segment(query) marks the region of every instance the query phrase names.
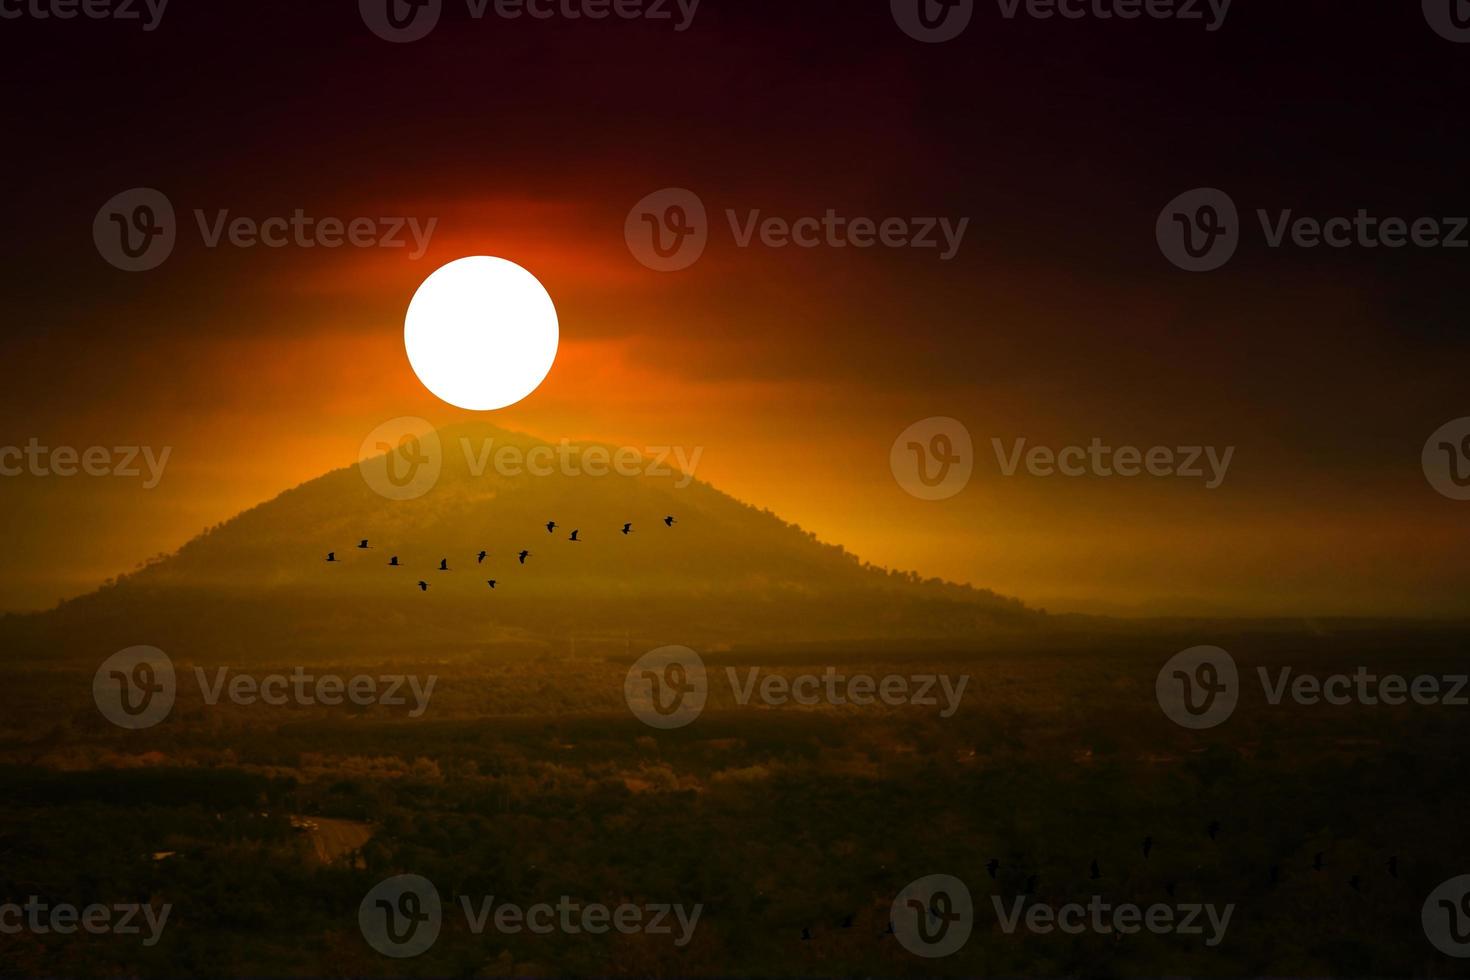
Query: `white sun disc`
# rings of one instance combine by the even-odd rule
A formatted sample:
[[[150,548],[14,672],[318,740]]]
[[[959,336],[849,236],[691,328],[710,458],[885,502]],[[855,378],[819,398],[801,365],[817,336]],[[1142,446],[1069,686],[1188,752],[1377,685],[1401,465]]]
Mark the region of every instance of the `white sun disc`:
[[[404,327],[405,348],[413,371],[428,390],[447,403],[466,410],[489,411],[515,404],[536,390],[552,368],[559,344],[559,326],[555,307],[546,289],[530,272],[508,260],[484,255],[456,259],[433,272],[420,286],[409,304]]]

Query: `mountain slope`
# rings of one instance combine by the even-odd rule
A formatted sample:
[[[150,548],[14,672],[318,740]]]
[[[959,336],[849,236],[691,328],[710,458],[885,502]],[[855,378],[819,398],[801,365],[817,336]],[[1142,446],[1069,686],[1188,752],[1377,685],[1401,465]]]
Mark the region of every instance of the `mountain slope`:
[[[524,454],[545,442],[480,424],[441,429],[443,471],[430,492],[415,500],[389,500],[373,491],[356,465],[327,473],[206,532],[169,557],[51,612],[8,624],[14,642],[105,649],[111,644],[187,644],[196,654],[271,657],[286,650],[401,651],[407,644],[422,652],[521,644],[559,647],[575,638],[588,650],[635,645],[748,643],[846,638],[961,637],[998,629],[1029,629],[1042,617],[993,593],[884,571],[701,482],[673,476],[513,475],[477,465],[501,450]],[[533,553],[524,566],[515,557],[523,548]],[[436,570],[447,557],[451,571]]]

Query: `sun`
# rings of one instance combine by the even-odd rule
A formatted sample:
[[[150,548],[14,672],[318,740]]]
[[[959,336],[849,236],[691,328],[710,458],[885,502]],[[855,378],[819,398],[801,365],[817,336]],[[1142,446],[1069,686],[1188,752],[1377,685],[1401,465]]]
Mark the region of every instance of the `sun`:
[[[456,259],[433,272],[418,288],[408,307],[404,328],[405,345],[411,368],[426,388],[441,400],[462,409],[485,412],[516,404],[537,389],[552,368],[559,344],[559,321],[551,297],[534,275],[511,261],[487,255]]]

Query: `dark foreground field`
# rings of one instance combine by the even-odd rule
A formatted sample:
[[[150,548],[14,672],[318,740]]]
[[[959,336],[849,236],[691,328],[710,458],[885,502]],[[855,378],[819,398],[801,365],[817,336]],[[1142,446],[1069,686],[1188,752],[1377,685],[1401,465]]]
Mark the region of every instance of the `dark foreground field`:
[[[706,650],[711,702],[690,726],[661,732],[634,718],[622,696],[631,655],[473,652],[395,664],[353,663],[350,654],[231,666],[258,676],[310,662],[314,672],[439,675],[428,709],[206,704],[190,680],[166,721],[132,732],[104,720],[91,698],[93,664],[10,664],[3,699],[0,903],[143,903],[172,909],[159,936],[21,931],[0,936],[0,968],[10,975],[919,975],[1463,976],[1464,968],[1427,939],[1420,908],[1440,883],[1470,871],[1466,706],[1268,704],[1254,667],[1291,665],[1296,673],[1465,674],[1467,632],[1293,625],[1279,629],[1166,628],[929,650]],[[726,676],[822,674],[830,665],[843,674],[970,676],[959,710],[944,718],[941,706],[740,706]],[[1181,648],[1218,643],[1238,660],[1244,682],[1238,710],[1222,726],[1195,732],[1170,722],[1154,696],[1159,668]],[[496,903],[703,907],[690,933],[517,931],[470,927],[489,897]],[[1234,907],[1224,931],[1005,930],[999,908],[1104,904]],[[959,950],[939,959],[914,955],[889,930],[891,904],[910,881],[938,873],[962,880],[973,897],[973,932]],[[415,958],[390,958],[368,945],[358,908],[377,883],[402,873],[424,876],[444,902],[438,940]]]

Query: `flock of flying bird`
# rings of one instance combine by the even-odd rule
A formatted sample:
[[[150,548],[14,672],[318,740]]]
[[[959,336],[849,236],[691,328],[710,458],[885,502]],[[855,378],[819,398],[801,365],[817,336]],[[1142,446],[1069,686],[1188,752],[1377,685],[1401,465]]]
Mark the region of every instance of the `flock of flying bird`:
[[[519,564],[525,565],[528,558],[533,556],[531,551],[524,549],[517,554]],[[573,529],[567,540],[572,543],[582,543],[580,529]],[[483,565],[490,553],[482,548],[475,557],[477,565]],[[443,572],[452,572],[447,558],[442,558],[436,571]],[[632,522],[627,522],[622,525],[620,533],[625,536],[634,533]],[[559,526],[555,520],[545,523],[545,529],[548,534],[554,534]],[[672,528],[678,522],[674,516],[670,515],[663,518],[662,523],[668,528]],[[336,551],[330,551],[324,560],[328,563],[341,563]],[[387,567],[402,567],[399,556],[393,555],[387,563]],[[355,550],[372,550],[368,539],[361,539]],[[421,592],[427,592],[430,584],[425,580],[419,580],[417,586]],[[497,589],[498,579],[490,579],[485,582],[491,590]]]

